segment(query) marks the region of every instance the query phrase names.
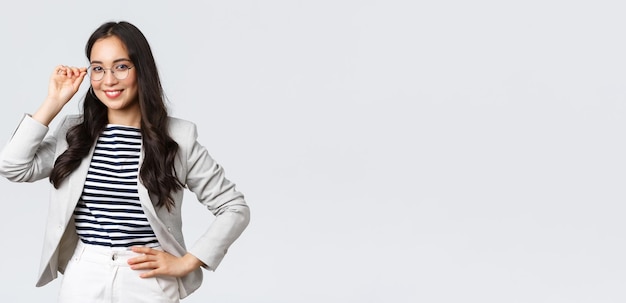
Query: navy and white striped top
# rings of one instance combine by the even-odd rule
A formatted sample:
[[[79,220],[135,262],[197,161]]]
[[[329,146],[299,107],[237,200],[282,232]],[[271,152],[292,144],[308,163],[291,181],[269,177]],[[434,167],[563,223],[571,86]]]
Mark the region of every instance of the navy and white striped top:
[[[141,134],[139,128],[109,124],[98,139],[88,172],[81,198],[74,212],[74,219],[77,232],[81,241],[88,244],[111,247],[116,250],[126,250],[133,246],[139,246],[158,247],[159,243],[142,209],[139,199],[137,187],[139,164],[139,159],[141,151]]]

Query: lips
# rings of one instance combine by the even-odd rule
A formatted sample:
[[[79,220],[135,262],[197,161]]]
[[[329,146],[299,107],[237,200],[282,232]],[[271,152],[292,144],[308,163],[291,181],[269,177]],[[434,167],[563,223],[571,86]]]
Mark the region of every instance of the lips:
[[[120,96],[122,92],[122,90],[105,90],[104,92],[107,97],[112,99],[116,98]]]

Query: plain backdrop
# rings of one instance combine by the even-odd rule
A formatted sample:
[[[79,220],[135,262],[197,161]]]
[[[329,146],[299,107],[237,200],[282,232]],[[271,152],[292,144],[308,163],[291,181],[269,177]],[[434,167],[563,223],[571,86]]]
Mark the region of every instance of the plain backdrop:
[[[3,106],[0,112],[0,142],[6,142],[23,114],[34,112],[46,96],[49,75],[57,64],[87,66],[83,50],[88,37],[102,22],[126,20],[140,27],[152,45],[172,115],[197,122],[201,141],[245,195],[252,212],[252,221],[215,273],[206,273],[203,287],[182,302],[253,302],[266,303],[351,302],[533,302],[626,302],[625,214],[626,152],[626,21],[623,1],[483,1],[336,0],[298,1],[61,1],[25,0],[0,3],[0,88]],[[42,288],[35,288],[48,202],[48,181],[20,185],[2,179],[0,183],[2,218],[0,222],[0,297],[2,302],[55,302],[60,278]],[[214,218],[190,194],[185,195],[185,236],[190,245]],[[62,113],[77,113],[87,87],[87,82]]]

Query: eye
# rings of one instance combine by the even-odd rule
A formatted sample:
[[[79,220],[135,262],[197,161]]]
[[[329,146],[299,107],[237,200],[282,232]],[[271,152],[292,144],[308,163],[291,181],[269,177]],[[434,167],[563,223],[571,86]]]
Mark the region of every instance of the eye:
[[[104,72],[104,68],[101,66],[91,66],[90,68],[92,73],[100,73]]]
[[[127,64],[119,64],[114,67],[115,71],[125,71],[129,69],[131,67]]]

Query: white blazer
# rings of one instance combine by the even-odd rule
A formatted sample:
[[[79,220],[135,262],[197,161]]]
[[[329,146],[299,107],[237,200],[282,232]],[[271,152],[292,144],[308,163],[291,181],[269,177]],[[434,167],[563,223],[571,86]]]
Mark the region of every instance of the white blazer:
[[[197,132],[195,124],[181,119],[169,118],[169,134],[179,145],[175,166],[177,177],[215,216],[215,220],[194,245],[187,249],[182,235],[181,209],[183,190],[171,193],[176,205],[170,213],[163,207],[159,208],[155,206],[156,200],[139,181],[138,190],[141,204],[162,248],[175,256],[182,256],[188,252],[200,259],[209,270],[215,270],[223,258],[229,247],[240,235],[249,223],[250,212],[242,194],[235,189],[235,185],[226,179],[222,167],[213,160],[204,147],[197,142]],[[48,128],[33,119],[29,115],[25,115],[0,155],[0,174],[13,182],[32,182],[48,177],[56,159],[67,148],[66,135],[67,130],[81,121],[81,116],[75,115],[65,117],[54,134],[48,135]],[[48,216],[41,259],[39,279],[36,286],[43,286],[56,278],[58,272],[63,273],[77,243],[78,239],[72,219],[74,209],[81,195],[95,144],[89,154],[57,189],[52,186]],[[198,269],[184,277],[178,279],[180,298],[186,297],[198,288],[202,281],[202,270]]]

